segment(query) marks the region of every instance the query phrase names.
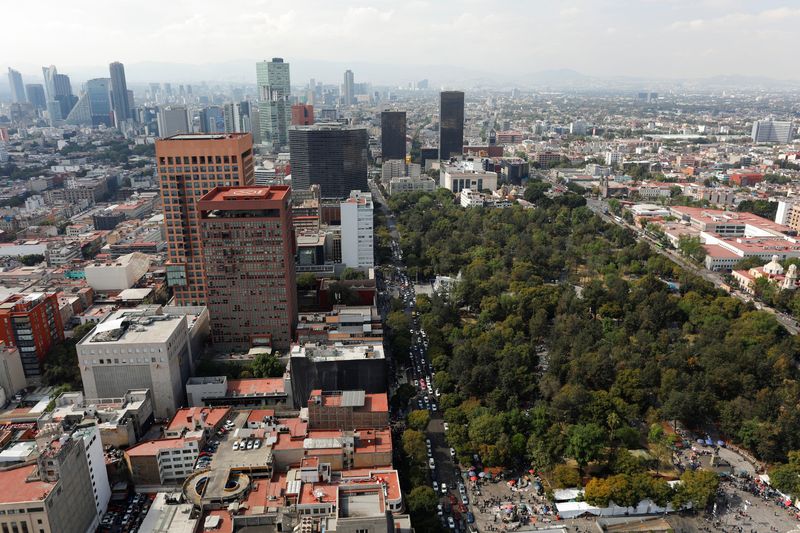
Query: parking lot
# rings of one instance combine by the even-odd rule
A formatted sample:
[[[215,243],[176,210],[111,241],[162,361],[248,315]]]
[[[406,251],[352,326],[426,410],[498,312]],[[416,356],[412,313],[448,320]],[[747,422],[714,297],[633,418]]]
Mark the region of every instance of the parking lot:
[[[125,502],[110,502],[107,510],[98,528],[98,532],[109,533],[136,533],[141,524],[151,505],[152,501],[149,495],[141,494],[136,494],[128,497]]]

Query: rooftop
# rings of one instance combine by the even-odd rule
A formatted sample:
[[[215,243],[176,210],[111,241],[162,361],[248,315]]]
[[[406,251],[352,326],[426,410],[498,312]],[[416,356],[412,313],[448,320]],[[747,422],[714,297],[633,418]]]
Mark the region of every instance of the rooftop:
[[[290,187],[281,185],[259,187],[255,186],[229,187],[217,187],[210,191],[199,200],[199,202],[211,202],[220,203],[228,201],[264,201],[268,200],[279,201],[285,199],[290,193]]]
[[[159,141],[185,141],[208,140],[217,140],[239,138],[248,134],[242,133],[216,133],[214,134],[179,134],[169,137],[161,139]]]
[[[90,346],[96,344],[127,343],[153,343],[166,342],[180,325],[185,322],[185,316],[162,313],[160,309],[146,308],[138,308],[134,309],[123,309],[114,313],[98,325],[83,339],[79,342],[79,346]]]
[[[188,441],[196,440],[195,436],[190,437],[167,439],[162,439],[147,441],[138,444],[127,449],[125,453],[129,456],[136,457],[157,455],[161,450],[170,449],[182,449]]]
[[[42,501],[56,485],[56,483],[45,482],[41,481],[27,481],[28,478],[33,475],[36,470],[37,466],[32,464],[0,470],[0,504],[10,504],[37,501]]]
[[[228,394],[238,396],[260,396],[272,394],[280,394],[285,392],[284,382],[282,378],[255,378],[253,379],[244,379],[228,380]]]

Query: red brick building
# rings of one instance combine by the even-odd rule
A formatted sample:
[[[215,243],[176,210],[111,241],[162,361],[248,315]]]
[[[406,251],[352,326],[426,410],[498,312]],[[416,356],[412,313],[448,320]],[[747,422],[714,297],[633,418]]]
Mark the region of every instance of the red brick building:
[[[201,257],[196,202],[217,186],[246,186],[254,183],[253,145],[251,133],[222,133],[218,134],[182,134],[156,140],[156,155],[167,238],[167,278],[179,305],[206,305],[205,288]]]
[[[291,125],[314,125],[314,112],[313,105],[308,105],[298,104],[291,107]]]
[[[10,346],[18,348],[26,377],[35,379],[41,376],[42,364],[53,345],[64,341],[64,331],[59,309],[57,294],[32,293],[11,295],[0,304],[0,339]]]
[[[265,187],[217,187],[200,199],[197,204],[207,300],[211,322],[211,335],[214,343],[228,349],[248,349],[253,346],[272,346],[283,349],[289,349],[297,319],[295,269],[294,260],[296,245],[291,213],[291,189],[287,186]]]
[[[730,175],[729,181],[740,186],[745,187],[756,185],[756,184],[761,182],[764,178],[764,174],[760,173],[750,172],[738,172]]]

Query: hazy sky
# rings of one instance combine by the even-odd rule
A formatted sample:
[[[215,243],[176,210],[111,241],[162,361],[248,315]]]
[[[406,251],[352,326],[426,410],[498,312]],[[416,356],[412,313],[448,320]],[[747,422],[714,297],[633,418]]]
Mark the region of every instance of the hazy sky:
[[[448,65],[499,74],[514,69],[525,72],[566,68],[592,75],[627,75],[657,77],[695,77],[723,74],[768,75],[777,78],[800,78],[796,67],[800,33],[800,0],[279,0],[37,0],[0,3],[4,45],[0,50],[0,68],[13,65],[25,74],[40,72],[40,65],[56,64],[62,72],[88,67],[104,68],[111,60],[123,61],[131,72],[137,63],[150,61],[200,64],[250,60],[282,56],[295,65],[305,59],[402,65]]]

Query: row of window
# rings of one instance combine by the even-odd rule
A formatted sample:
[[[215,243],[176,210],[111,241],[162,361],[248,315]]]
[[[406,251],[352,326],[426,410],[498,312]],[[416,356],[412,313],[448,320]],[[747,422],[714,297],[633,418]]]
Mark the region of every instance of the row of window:
[[[159,157],[159,164],[162,165],[167,164],[171,165],[176,164],[200,164],[213,163],[217,164],[228,163],[238,163],[238,155],[219,155],[209,156],[201,155],[199,156],[163,156]]]

